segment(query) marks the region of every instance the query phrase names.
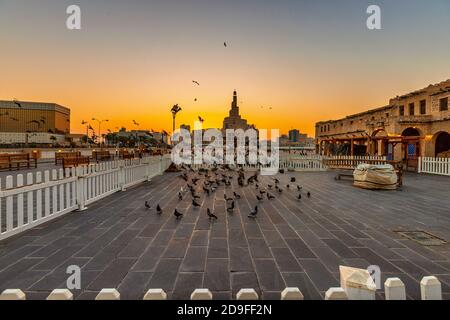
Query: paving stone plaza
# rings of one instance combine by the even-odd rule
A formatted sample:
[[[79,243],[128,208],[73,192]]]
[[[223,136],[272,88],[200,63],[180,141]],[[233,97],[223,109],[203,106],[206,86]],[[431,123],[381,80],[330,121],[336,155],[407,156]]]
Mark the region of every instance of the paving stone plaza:
[[[187,184],[177,173],[166,173],[126,191],[116,193],[90,205],[86,211],[71,213],[13,237],[0,242],[0,291],[9,288],[21,288],[29,299],[45,299],[54,288],[66,288],[67,266],[74,265],[81,267],[81,290],[72,290],[75,299],[93,299],[102,288],[117,288],[123,299],[141,299],[149,288],[163,288],[170,299],[187,299],[195,288],[208,288],[216,299],[233,299],[240,288],[254,288],[262,299],[279,299],[281,291],[286,287],[298,287],[306,299],[323,299],[325,291],[332,287],[339,287],[339,265],[363,268],[373,265],[380,266],[383,284],[386,278],[398,277],[404,282],[408,299],[420,299],[420,281],[423,276],[434,275],[442,282],[443,299],[450,299],[450,245],[425,246],[398,233],[397,231],[425,231],[444,240],[450,240],[450,185],[448,177],[409,174],[405,176],[403,189],[396,191],[372,191],[355,188],[350,181],[334,181],[334,172],[299,173],[277,174],[283,193],[271,191],[276,199],[259,201],[255,198],[259,192],[255,184],[239,188],[235,178],[230,186],[221,185],[211,196],[199,191],[201,208],[193,208],[190,195],[179,201],[177,192]],[[224,194],[232,196],[234,190],[241,195],[232,214],[227,212]],[[259,188],[268,189],[268,185],[273,183],[273,177],[260,177]],[[247,217],[256,204],[260,208],[255,219]],[[207,218],[207,207],[219,218],[214,222]],[[175,208],[185,215],[180,219],[175,219],[173,212]],[[296,185],[302,186],[302,199],[298,201]],[[158,203],[164,212],[159,216],[155,210]],[[377,299],[385,298],[381,288],[377,293]],[[147,210],[144,205],[145,200],[153,207]],[[296,177],[296,183],[290,183],[291,177]]]

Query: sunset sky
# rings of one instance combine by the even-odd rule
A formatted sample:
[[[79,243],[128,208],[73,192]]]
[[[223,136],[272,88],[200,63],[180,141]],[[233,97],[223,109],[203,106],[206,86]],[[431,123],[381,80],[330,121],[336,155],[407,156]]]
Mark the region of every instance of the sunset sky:
[[[199,114],[205,119],[204,127],[220,127],[229,109],[234,88],[238,91],[241,115],[260,128],[278,128],[285,132],[292,128],[314,135],[314,122],[340,117],[387,104],[389,98],[450,78],[450,0],[392,0],[388,1],[342,0],[279,0],[129,0],[125,1],[111,0],[0,0],[0,100],[12,100],[54,102],[71,108],[71,126],[73,132],[85,132],[81,122],[96,117],[111,120],[104,128],[124,127],[135,130],[132,119],[140,123],[140,129],[172,130],[170,107],[177,102],[183,109],[176,124],[192,124]],[[74,32],[66,28],[66,7],[71,4],[79,4],[82,11],[82,29]],[[369,4],[378,4],[382,10],[382,30],[372,31],[366,28],[366,9]],[[200,86],[193,84],[192,80],[198,81]]]

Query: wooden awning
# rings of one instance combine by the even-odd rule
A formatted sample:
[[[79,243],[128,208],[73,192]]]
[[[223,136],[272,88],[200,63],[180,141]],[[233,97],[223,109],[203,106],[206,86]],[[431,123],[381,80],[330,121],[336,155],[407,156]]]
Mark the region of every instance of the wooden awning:
[[[393,141],[391,140],[400,141],[408,141],[421,139],[425,139],[425,136],[404,136],[398,135],[396,136],[378,136],[372,137],[372,140],[380,140]]]

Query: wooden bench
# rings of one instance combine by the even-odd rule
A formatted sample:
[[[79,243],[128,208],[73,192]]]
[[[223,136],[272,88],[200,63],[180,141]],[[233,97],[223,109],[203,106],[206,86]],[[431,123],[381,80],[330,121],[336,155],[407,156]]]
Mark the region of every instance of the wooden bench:
[[[58,163],[63,163],[63,159],[68,158],[76,158],[81,156],[81,152],[55,152],[55,165],[58,165]]]
[[[96,161],[101,161],[110,160],[112,159],[112,155],[106,150],[102,150],[98,151],[93,151],[92,154],[92,159]]]
[[[90,158],[87,156],[80,156],[76,157],[72,157],[74,158],[66,157],[62,159],[62,164],[64,169],[68,168],[77,167],[83,165],[89,165],[90,163]]]
[[[34,168],[37,168],[37,157],[33,157],[28,153],[20,153],[16,154],[0,154],[0,169],[5,169],[10,170],[15,169],[19,170],[22,167],[31,168],[33,161],[34,163]]]
[[[341,180],[342,177],[349,177],[353,178],[353,172],[359,164],[364,164],[379,165],[390,164],[393,166],[398,178],[397,183],[400,188],[403,182],[403,167],[401,163],[397,161],[393,161],[376,159],[370,159],[366,160],[360,159],[343,159],[328,159],[324,160],[324,164],[330,169],[339,170],[334,180]]]
[[[119,150],[119,158],[122,159],[132,159],[134,158],[134,154],[128,152],[130,151],[127,150]]]

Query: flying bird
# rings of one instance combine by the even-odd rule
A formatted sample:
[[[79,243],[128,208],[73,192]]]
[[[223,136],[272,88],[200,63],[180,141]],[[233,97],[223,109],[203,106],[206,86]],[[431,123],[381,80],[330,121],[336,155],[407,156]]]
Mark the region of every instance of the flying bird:
[[[258,201],[262,201],[263,199],[263,197],[258,195],[256,195],[256,197]]]
[[[227,47],[227,43],[225,42],[223,43],[224,47]]]
[[[201,206],[194,198],[192,201],[192,205],[195,207],[200,207]]]
[[[40,122],[36,120],[32,120],[27,123],[35,123],[39,126],[37,127],[40,128]]]
[[[192,80],[193,83],[199,86],[200,86],[199,82],[194,80]]]
[[[133,124],[137,126],[139,126],[139,122],[138,124],[135,120],[132,120]]]
[[[177,220],[183,216],[182,212],[181,214],[176,208],[174,211],[174,216],[175,216]]]
[[[194,98],[194,102],[198,101],[197,100],[197,98]]]
[[[200,116],[198,116],[198,120],[202,123],[204,122],[204,119]]]
[[[299,192],[302,188],[302,186],[297,185],[297,189]]]
[[[274,196],[269,193],[267,193],[267,198],[270,200],[275,198],[275,196]]]
[[[14,98],[13,100],[14,104],[15,104],[20,108],[22,108],[22,106],[18,100]]]

